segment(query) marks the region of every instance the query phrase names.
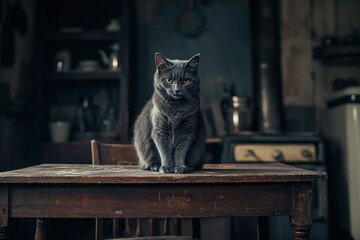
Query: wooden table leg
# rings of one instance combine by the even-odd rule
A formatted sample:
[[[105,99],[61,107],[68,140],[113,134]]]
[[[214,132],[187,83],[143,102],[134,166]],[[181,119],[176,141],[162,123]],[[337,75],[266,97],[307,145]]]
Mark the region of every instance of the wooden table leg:
[[[0,190],[0,239],[7,239],[9,238],[8,233],[8,224],[9,214],[8,216],[9,210],[9,189],[6,187],[1,187]]]
[[[257,239],[260,240],[268,240],[269,238],[269,218],[266,216],[259,216],[257,222]]]
[[[312,204],[312,189],[311,182],[306,182],[304,183],[297,183],[293,185],[292,190],[292,217],[291,215],[290,220],[293,230],[294,240],[300,240],[309,239],[311,230],[312,220],[311,212]]]
[[[192,222],[193,234],[193,239],[201,239],[201,219],[199,218],[192,218]]]
[[[103,238],[103,225],[104,219],[100,218],[96,218],[95,221],[95,240],[102,240]]]
[[[47,238],[47,220],[45,219],[36,219],[36,228],[34,240],[46,240]]]

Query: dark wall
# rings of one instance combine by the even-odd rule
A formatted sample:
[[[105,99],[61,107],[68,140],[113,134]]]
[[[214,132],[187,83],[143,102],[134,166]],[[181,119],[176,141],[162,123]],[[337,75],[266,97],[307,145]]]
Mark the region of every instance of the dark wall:
[[[137,63],[136,112],[139,112],[141,108],[151,96],[153,89],[153,75],[155,70],[154,55],[157,51],[171,59],[187,59],[200,52],[200,72],[202,84],[202,102],[203,108],[208,108],[213,104],[219,104],[224,85],[236,84],[237,94],[251,96],[253,91],[252,82],[252,61],[251,52],[249,4],[248,0],[232,0],[222,1],[218,0],[204,1],[195,1],[197,10],[203,14],[206,24],[204,31],[198,37],[192,38],[185,37],[177,30],[177,20],[179,16],[188,6],[188,1],[170,0],[141,1],[137,2],[137,17],[138,25],[137,40],[138,44],[137,55]]]

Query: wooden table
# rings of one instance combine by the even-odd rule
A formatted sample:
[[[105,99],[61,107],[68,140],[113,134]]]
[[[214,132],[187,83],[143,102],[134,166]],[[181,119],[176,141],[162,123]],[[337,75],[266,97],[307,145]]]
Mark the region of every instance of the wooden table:
[[[322,172],[309,171],[279,163],[262,163],[258,164],[217,164],[205,165],[203,170],[187,174],[165,174],[157,172],[139,170],[134,166],[94,165],[80,164],[44,164],[16,170],[0,173],[0,239],[7,239],[8,218],[152,218],[175,217],[181,218],[202,217],[261,216],[289,215],[293,227],[294,239],[308,239],[312,223],[311,213],[312,191],[311,181],[326,180],[326,174]]]

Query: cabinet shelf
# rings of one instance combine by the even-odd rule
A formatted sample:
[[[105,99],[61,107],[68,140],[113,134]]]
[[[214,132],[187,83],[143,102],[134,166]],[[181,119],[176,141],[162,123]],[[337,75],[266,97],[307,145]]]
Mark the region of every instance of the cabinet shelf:
[[[73,81],[77,80],[81,81],[82,80],[87,81],[91,80],[92,81],[116,81],[120,80],[122,75],[121,72],[102,70],[100,71],[79,71],[57,72],[49,72],[47,75],[47,79],[50,81]]]
[[[37,115],[34,119],[36,136],[42,162],[91,162],[90,143],[72,141],[65,143],[51,143],[48,125],[50,121],[59,119],[70,120],[75,119],[75,109],[78,105],[80,97],[88,96],[93,98],[96,111],[95,115],[98,123],[110,103],[116,108],[118,125],[116,130],[117,140],[125,142],[129,137],[129,98],[130,86],[129,82],[131,65],[132,61],[130,52],[136,41],[132,41],[133,32],[130,28],[134,18],[134,2],[129,0],[95,0],[91,1],[81,0],[74,1],[70,0],[38,0],[36,7],[35,25],[39,29],[35,32],[34,57],[34,73],[37,92],[35,99],[36,110],[33,114]],[[99,50],[104,50],[105,54],[109,56],[114,44],[120,45],[118,56],[119,71],[113,71],[102,64]],[[121,31],[105,31],[112,19],[118,19],[121,24]],[[63,68],[70,70],[57,72],[55,66],[59,61],[69,64]],[[92,64],[85,65],[86,60]]]
[[[360,64],[360,46],[330,46],[328,47],[315,47],[313,50],[313,55],[315,59],[320,60],[323,64],[330,65],[355,65]]]
[[[50,33],[48,36],[48,40],[52,42],[57,42],[61,43],[66,42],[73,42],[94,41],[117,41],[121,40],[121,32],[96,31],[88,31],[84,32],[80,31],[82,32],[62,32]]]

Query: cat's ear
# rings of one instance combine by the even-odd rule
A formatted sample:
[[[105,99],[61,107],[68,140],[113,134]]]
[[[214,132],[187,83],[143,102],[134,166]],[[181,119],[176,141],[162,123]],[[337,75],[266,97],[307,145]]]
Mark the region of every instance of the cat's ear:
[[[155,54],[155,61],[156,67],[160,72],[166,70],[164,69],[168,68],[169,64],[170,64],[166,58],[159,53],[157,51]]]
[[[199,62],[200,58],[200,54],[197,54],[195,55],[187,62],[186,67],[191,71],[195,71],[195,73],[198,69]]]

